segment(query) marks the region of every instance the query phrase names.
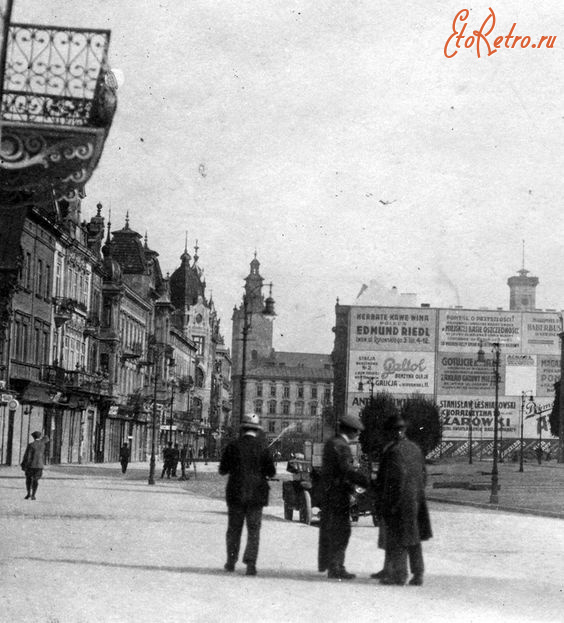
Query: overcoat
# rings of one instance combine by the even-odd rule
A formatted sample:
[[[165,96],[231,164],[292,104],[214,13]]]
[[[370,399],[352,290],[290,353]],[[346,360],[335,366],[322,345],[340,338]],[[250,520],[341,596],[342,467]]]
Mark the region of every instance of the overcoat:
[[[45,445],[49,442],[49,437],[46,436],[41,439],[38,439],[28,444],[22,460],[21,467],[24,471],[33,469],[35,470],[44,468]]]
[[[387,531],[394,540],[403,546],[415,545],[432,537],[431,523],[425,496],[426,470],[423,455],[418,445],[405,437],[390,444],[384,452],[380,465],[375,487],[378,512],[383,517]]]
[[[268,506],[269,486],[267,479],[273,477],[276,473],[276,468],[270,452],[261,440],[251,435],[244,435],[237,440],[230,443],[226,448],[222,456],[219,467],[219,473],[223,475],[229,475],[226,487],[226,500],[228,505],[243,506]]]
[[[321,515],[318,550],[318,568],[320,572],[327,570],[334,560],[336,554],[339,550],[343,552],[347,545],[350,534],[350,498],[356,484],[363,487],[367,487],[369,483],[367,477],[355,469],[351,450],[349,444],[340,434],[327,441],[324,447],[320,480],[321,494]]]

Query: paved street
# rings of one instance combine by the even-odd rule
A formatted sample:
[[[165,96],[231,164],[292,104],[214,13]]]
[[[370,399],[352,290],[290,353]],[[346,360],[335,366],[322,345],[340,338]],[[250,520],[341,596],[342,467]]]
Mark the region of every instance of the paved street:
[[[436,504],[431,507],[435,538],[424,546],[427,571],[425,587],[383,587],[367,576],[381,567],[383,555],[376,547],[377,530],[372,527],[370,518],[362,518],[354,529],[347,556],[347,566],[360,576],[353,583],[330,581],[316,571],[317,528],[283,520],[282,507],[268,507],[263,526],[257,578],[246,578],[242,564],[233,576],[222,571],[224,561],[225,503],[183,490],[183,483],[158,479],[154,488],[146,484],[147,465],[133,465],[124,478],[115,465],[92,468],[76,466],[47,468],[35,502],[24,500],[25,490],[22,472],[15,468],[0,468],[0,578],[0,621],[53,623],[269,621],[562,621],[563,588],[564,532],[562,520]]]

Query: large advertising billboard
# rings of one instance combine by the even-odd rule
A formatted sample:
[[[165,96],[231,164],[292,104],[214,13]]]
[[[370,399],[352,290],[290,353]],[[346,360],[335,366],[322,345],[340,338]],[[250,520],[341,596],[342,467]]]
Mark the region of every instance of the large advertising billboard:
[[[520,436],[522,411],[524,437],[549,436],[548,418],[554,398],[554,382],[560,378],[560,347],[558,335],[562,326],[561,315],[555,312],[521,312],[517,311],[381,307],[351,307],[349,314],[349,341],[347,383],[347,406],[350,411],[359,413],[369,397],[369,392],[387,391],[398,401],[418,392],[432,399],[439,405],[445,439],[467,439],[470,421],[476,435],[488,439],[492,438],[495,395],[494,343],[500,346],[498,391],[501,435],[508,438]],[[522,400],[525,394],[534,396],[534,403]],[[480,348],[485,357],[477,356]],[[531,404],[536,406],[529,414]]]

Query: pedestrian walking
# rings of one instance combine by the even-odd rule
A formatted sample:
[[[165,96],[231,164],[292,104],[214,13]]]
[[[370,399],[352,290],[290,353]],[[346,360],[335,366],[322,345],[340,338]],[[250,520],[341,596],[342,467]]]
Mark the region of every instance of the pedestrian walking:
[[[22,460],[21,467],[25,473],[27,494],[24,499],[35,500],[38,487],[38,481],[42,476],[44,465],[45,448],[50,438],[38,431],[34,431],[31,435],[34,441],[28,444]]]
[[[174,446],[171,461],[171,472],[173,477],[176,477],[178,465],[180,458],[180,453],[178,443],[175,443]]]
[[[128,465],[130,458],[130,449],[127,442],[124,442],[120,449],[120,460],[122,472],[124,474],[126,473]]]
[[[276,468],[269,450],[265,443],[257,436],[262,429],[257,413],[243,414],[240,427],[241,431],[240,438],[229,443],[223,453],[219,467],[219,474],[229,475],[226,488],[226,499],[228,510],[228,526],[226,536],[227,558],[224,568],[229,572],[233,572],[238,559],[243,525],[246,519],[247,531],[247,542],[242,562],[247,566],[246,575],[253,576],[257,573],[256,569],[263,507],[268,505],[269,487],[267,480],[276,474]]]
[[[186,466],[190,464],[189,461],[189,450],[187,444],[183,444],[183,445],[180,451],[180,459],[181,473],[180,480],[186,480],[189,478],[186,474]]]
[[[321,473],[321,489],[322,493],[318,556],[318,568],[320,572],[328,571],[328,577],[343,580],[350,580],[357,576],[346,570],[344,563],[346,550],[351,533],[350,518],[350,499],[356,485],[366,488],[369,484],[368,478],[355,469],[350,444],[364,428],[359,418],[353,415],[344,415],[339,422],[339,433],[324,445]]]
[[[174,449],[172,447],[172,442],[168,442],[167,447],[164,448],[163,453],[163,467],[161,475],[161,479],[164,479],[165,472],[169,480],[171,476],[172,465],[174,453]]]
[[[208,463],[208,454],[209,456],[208,448],[206,447],[204,447],[202,451],[202,455],[204,460],[204,464],[207,465]]]
[[[406,423],[402,418],[394,416],[385,423],[385,427],[393,437],[393,441],[385,448],[376,481],[376,502],[378,513],[384,524],[383,538],[386,552],[385,571],[379,578],[381,584],[404,585],[408,577],[407,563],[408,557],[412,576],[409,585],[423,585],[424,565],[421,542],[432,537],[431,523],[425,496],[426,470],[423,454],[418,445],[405,437]]]

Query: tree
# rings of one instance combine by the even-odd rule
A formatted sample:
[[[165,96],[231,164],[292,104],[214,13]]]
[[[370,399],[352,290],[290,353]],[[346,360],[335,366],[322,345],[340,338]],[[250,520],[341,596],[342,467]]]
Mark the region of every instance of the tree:
[[[364,431],[361,432],[359,439],[362,451],[369,456],[371,460],[379,460],[384,446],[386,442],[386,436],[383,429],[384,422],[390,417],[398,415],[398,409],[394,399],[388,392],[379,392],[371,397],[361,412],[361,420],[364,426]]]
[[[433,401],[428,399],[421,395],[416,394],[405,401],[401,409],[401,415],[407,424],[406,436],[420,446],[425,456],[429,454],[441,441],[441,426],[439,408]]]
[[[554,384],[555,396],[552,410],[549,417],[550,429],[551,434],[556,437],[559,437],[560,423],[560,380]]]

